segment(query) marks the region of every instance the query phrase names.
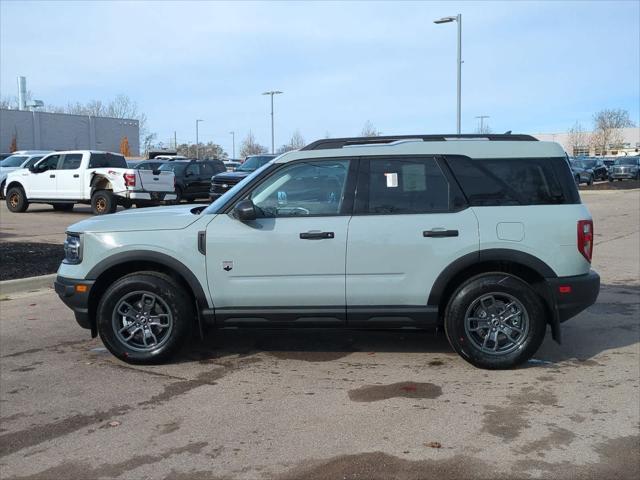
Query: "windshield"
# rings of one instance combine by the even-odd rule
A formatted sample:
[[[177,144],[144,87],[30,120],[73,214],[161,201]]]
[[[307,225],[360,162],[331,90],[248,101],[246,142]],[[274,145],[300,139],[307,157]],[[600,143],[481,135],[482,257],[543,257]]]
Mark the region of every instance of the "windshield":
[[[28,156],[16,155],[11,155],[0,162],[0,166],[5,167],[20,167],[24,161],[28,159],[29,158]]]
[[[246,177],[226,192],[207,207],[203,212],[205,214],[212,214],[219,213],[223,209],[226,204],[235,194],[237,192],[259,175],[271,165],[267,163]]]
[[[624,158],[616,159],[615,164],[618,165],[637,165],[638,163],[638,158],[640,158],[640,157],[633,157],[629,158]]]
[[[275,157],[271,156],[249,156],[243,164],[236,168],[236,172],[237,171],[251,172],[261,167],[267,163]]]
[[[169,162],[170,163],[165,163],[160,166],[159,170],[162,171],[172,171],[175,173],[181,174],[183,173],[185,169],[187,164],[185,163]]]

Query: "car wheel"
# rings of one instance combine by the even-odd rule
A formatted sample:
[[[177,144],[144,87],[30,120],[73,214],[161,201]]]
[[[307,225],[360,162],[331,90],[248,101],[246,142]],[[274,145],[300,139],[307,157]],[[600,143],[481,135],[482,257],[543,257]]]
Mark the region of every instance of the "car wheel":
[[[172,202],[175,204],[180,204],[183,198],[183,195],[182,190],[180,187],[176,187],[175,190],[176,197],[174,201]]]
[[[528,360],[538,349],[543,341],[546,329],[545,310],[541,300],[534,290],[524,281],[508,274],[496,272],[476,276],[463,283],[452,296],[445,311],[445,331],[450,344],[466,361],[477,367],[489,369],[505,369],[514,367]]]
[[[56,204],[52,204],[54,210],[56,211],[60,211],[67,212],[72,211],[74,207],[74,203],[54,203]]]
[[[581,176],[577,175],[575,177],[575,182],[578,187],[580,184],[580,177]]]
[[[593,175],[590,175],[588,181],[587,180],[587,185],[590,186],[594,183],[594,179]]]
[[[98,190],[93,193],[91,200],[92,213],[95,215],[101,215],[105,214],[114,213],[117,208],[117,204],[114,198],[113,194],[111,190]]]
[[[615,180],[611,177],[609,177],[608,180],[609,182],[613,182]]]
[[[28,200],[24,191],[21,187],[11,187],[7,193],[6,200],[7,208],[12,212],[17,213],[21,213],[26,211],[29,205]]]
[[[120,205],[125,209],[130,209],[133,205],[133,203],[129,200],[125,199],[120,201]]]
[[[194,313],[188,292],[168,275],[156,272],[138,272],[123,277],[109,287],[100,300],[97,310],[97,330],[107,349],[117,357],[128,363],[156,363],[164,361],[177,351],[189,334],[194,318]]]

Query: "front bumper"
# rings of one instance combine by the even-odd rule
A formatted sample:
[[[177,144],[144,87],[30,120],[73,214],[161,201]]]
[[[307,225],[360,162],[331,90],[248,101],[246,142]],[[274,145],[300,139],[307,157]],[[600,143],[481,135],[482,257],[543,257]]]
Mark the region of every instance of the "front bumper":
[[[634,179],[638,178],[638,173],[636,172],[627,172],[623,173],[609,173],[609,178],[614,179]]]
[[[596,271],[591,270],[588,274],[576,276],[555,278],[547,280],[551,289],[554,308],[559,322],[563,322],[568,320],[595,303],[599,294],[600,284],[600,278]]]
[[[58,275],[54,283],[54,287],[56,292],[62,301],[74,312],[77,323],[83,328],[92,330],[92,335],[95,331],[95,325],[90,317],[89,306],[89,298],[91,290],[95,282],[92,280],[83,280],[66,278]]]

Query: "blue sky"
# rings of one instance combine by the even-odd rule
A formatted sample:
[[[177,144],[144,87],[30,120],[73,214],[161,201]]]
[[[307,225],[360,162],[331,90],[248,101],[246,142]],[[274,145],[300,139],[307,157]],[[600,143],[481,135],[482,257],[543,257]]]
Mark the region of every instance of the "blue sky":
[[[120,92],[131,96],[148,116],[150,129],[166,142],[177,131],[178,141],[194,141],[196,117],[205,120],[200,126],[200,141],[214,141],[231,151],[230,130],[235,130],[237,142],[251,129],[263,145],[270,145],[269,99],[259,94],[273,88],[286,92],[276,98],[276,146],[285,143],[297,128],[308,142],[326,136],[358,135],[368,119],[384,134],[445,133],[455,132],[456,50],[456,24],[434,25],[432,19],[459,13],[463,14],[463,41],[462,132],[472,132],[477,124],[476,115],[490,115],[488,122],[494,131],[535,132],[565,131],[577,120],[588,126],[594,111],[604,108],[626,108],[637,123],[640,119],[640,2],[405,2],[304,3],[132,2],[0,2],[0,95],[16,95],[16,75],[25,75],[34,97],[51,104],[112,98]]]

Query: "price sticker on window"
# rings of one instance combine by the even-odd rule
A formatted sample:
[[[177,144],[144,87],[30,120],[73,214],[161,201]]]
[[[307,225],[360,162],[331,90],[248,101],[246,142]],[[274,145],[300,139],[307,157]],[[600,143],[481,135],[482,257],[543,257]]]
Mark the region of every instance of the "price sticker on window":
[[[389,188],[394,188],[398,187],[398,174],[396,173],[384,173],[384,174],[386,178],[386,186]]]

